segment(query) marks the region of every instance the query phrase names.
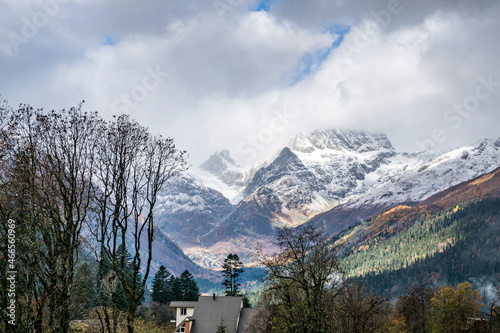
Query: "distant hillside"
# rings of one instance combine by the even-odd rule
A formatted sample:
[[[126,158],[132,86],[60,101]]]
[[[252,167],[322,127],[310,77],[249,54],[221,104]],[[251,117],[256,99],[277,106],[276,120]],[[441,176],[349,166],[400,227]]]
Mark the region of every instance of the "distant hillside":
[[[462,183],[429,198],[416,207],[397,206],[375,217],[365,224],[359,224],[338,236],[337,241],[344,244],[343,250],[345,267],[348,275],[353,277],[362,276],[367,279],[369,284],[378,290],[400,292],[402,287],[409,284],[420,273],[426,274],[438,283],[452,283],[475,278],[493,278],[500,270],[500,168],[492,172],[467,182]]]
[[[363,276],[367,284],[379,292],[396,295],[404,291],[404,287],[410,286],[415,280],[418,275],[422,274],[426,279],[430,279],[437,285],[446,283],[453,284],[465,281],[484,285],[489,283],[496,282],[500,268],[500,199],[485,199],[478,202],[472,202],[454,212],[449,212],[435,219],[430,219],[420,223],[407,231],[378,244],[378,250],[359,253],[346,258],[351,273],[362,272],[353,276]]]
[[[468,181],[461,183],[446,190],[438,193],[430,197],[418,205],[414,207],[403,205],[399,205],[388,210],[370,219],[368,223],[364,224],[359,224],[355,227],[343,233],[339,236],[345,241],[344,252],[356,252],[366,248],[375,238],[379,241],[393,236],[410,228],[418,221],[428,220],[432,216],[448,209],[454,208],[456,205],[474,200],[490,198],[500,198],[500,167],[496,170]]]

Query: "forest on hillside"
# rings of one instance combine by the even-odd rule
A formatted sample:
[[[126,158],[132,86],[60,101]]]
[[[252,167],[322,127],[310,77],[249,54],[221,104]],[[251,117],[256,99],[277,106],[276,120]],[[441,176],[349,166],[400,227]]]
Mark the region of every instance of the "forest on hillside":
[[[500,199],[484,199],[460,204],[452,208],[422,219],[416,219],[412,227],[400,233],[393,235],[386,232],[352,249],[350,254],[345,257],[346,272],[349,277],[362,277],[370,287],[383,294],[393,293],[397,295],[403,292],[405,287],[409,287],[418,275],[423,274],[437,284],[455,284],[465,281],[489,283],[495,280],[500,270]]]

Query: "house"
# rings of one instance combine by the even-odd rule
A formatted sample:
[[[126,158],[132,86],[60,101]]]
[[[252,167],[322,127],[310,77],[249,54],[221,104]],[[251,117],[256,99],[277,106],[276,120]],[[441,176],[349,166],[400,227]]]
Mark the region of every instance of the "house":
[[[226,328],[226,333],[240,333],[245,332],[248,325],[255,314],[257,309],[243,308],[243,297],[214,296],[200,296],[197,302],[189,302],[175,301],[170,303],[170,307],[173,308],[176,320],[175,324],[176,326],[174,332],[193,333],[215,333],[223,318]]]

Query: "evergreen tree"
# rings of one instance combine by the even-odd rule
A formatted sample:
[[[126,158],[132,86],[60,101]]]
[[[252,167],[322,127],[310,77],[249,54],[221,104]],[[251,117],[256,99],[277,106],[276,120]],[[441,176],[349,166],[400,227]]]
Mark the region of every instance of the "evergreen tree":
[[[168,282],[169,290],[169,299],[173,301],[181,301],[183,296],[181,290],[180,282],[180,278],[176,277],[172,275],[169,280]]]
[[[246,294],[243,298],[243,306],[246,308],[251,308],[252,306],[249,298]]]
[[[239,288],[240,284],[238,282],[240,274],[244,272],[242,268],[243,264],[240,260],[239,256],[236,254],[229,254],[222,265],[223,271],[222,276],[223,274],[224,279],[222,283],[226,290],[225,293],[226,296],[238,296],[240,293]]]
[[[90,311],[94,305],[97,298],[96,273],[92,266],[88,262],[84,262],[77,270],[77,274],[75,275],[74,288],[71,299],[71,305],[72,319],[83,319]]]
[[[179,281],[180,291],[182,296],[181,297],[183,301],[197,301],[199,296],[199,288],[191,273],[187,270],[185,270],[181,275]]]
[[[228,327],[224,325],[224,321],[223,316],[221,316],[221,320],[219,326],[218,325],[216,333],[226,333],[226,328]]]
[[[171,301],[170,296],[171,292],[169,287],[169,279],[171,275],[163,265],[162,265],[156,273],[152,281],[152,292],[151,296],[153,301],[160,303],[165,304]]]

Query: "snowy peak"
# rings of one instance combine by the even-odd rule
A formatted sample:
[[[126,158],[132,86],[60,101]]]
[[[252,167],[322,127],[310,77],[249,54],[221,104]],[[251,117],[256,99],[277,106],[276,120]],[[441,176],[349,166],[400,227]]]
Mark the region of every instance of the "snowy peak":
[[[329,130],[317,130],[305,135],[300,133],[293,139],[289,145],[292,151],[300,153],[311,153],[317,150],[328,150],[342,152],[354,152],[361,153],[386,150],[394,152],[394,148],[385,134],[375,134],[358,131],[346,131],[331,129]]]
[[[297,165],[297,164],[301,164],[301,162],[295,154],[287,147],[286,147],[281,150],[281,151],[277,158],[273,161],[271,165],[280,165],[286,168]]]
[[[242,168],[231,156],[228,150],[224,149],[215,153],[205,162],[199,166],[200,170],[209,174],[224,184],[215,188],[225,194],[229,188],[229,192],[234,192],[230,197],[235,198],[240,195],[234,193],[239,192],[248,182],[250,172]],[[214,183],[213,179],[210,183]],[[208,177],[202,177],[206,179]]]
[[[215,175],[219,175],[232,168],[238,167],[237,163],[231,158],[229,150],[223,149],[225,150],[218,151],[211,155],[209,159],[199,166],[200,168],[209,172]]]
[[[249,195],[261,186],[268,185],[286,176],[292,176],[313,182],[314,175],[309,171],[299,158],[287,147],[284,147],[271,164],[258,170],[246,188],[244,192],[245,195]]]

